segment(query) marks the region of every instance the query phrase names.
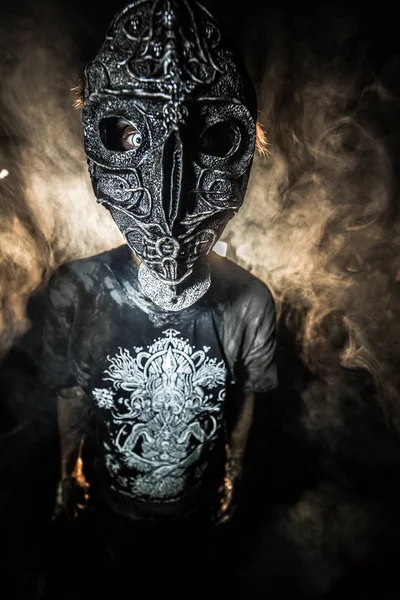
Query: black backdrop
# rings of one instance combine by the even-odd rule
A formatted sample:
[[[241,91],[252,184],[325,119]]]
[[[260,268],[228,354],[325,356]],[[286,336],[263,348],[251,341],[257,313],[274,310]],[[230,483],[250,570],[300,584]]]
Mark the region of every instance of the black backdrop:
[[[301,329],[302,307],[293,308],[284,297],[280,319],[278,357],[281,385],[266,410],[268,425],[258,432],[258,451],[260,460],[251,465],[249,476],[254,485],[244,503],[243,518],[235,533],[241,568],[241,593],[244,597],[365,598],[396,598],[400,595],[397,573],[400,550],[400,468],[399,435],[395,417],[384,411],[371,373],[358,367],[347,369],[338,383],[332,383],[322,370],[312,369],[304,358],[296,327]],[[400,93],[400,52],[395,3],[354,4],[344,3],[271,3],[252,0],[236,4],[214,0],[207,4],[217,15],[245,60],[259,91],[276,79],[264,79],[272,51],[284,47],[286,65],[278,93],[282,107],[288,105],[295,91],[299,65],[320,71],[333,65],[361,79],[358,96],[372,81],[381,83],[392,104],[370,102],[363,117],[384,142],[394,176],[393,197],[387,220],[398,223],[397,187],[400,116],[398,97]],[[52,505],[58,466],[57,442],[46,425],[55,418],[35,407],[29,433],[18,435],[18,416],[11,425],[5,410],[1,430],[15,429],[17,436],[1,438],[1,514],[5,529],[5,551],[10,557],[2,574],[12,573],[12,585],[37,577],[37,589],[45,588],[43,572],[50,573],[66,554],[76,552],[79,569],[94,577],[88,556],[90,545],[77,548],[67,525],[46,525]],[[73,41],[71,54],[64,58],[71,75],[71,83],[100,44],[108,23],[122,2],[47,2],[2,3],[0,8],[1,32],[11,45],[15,28],[24,26],[57,43],[58,31]],[[397,339],[393,339],[392,321],[388,320],[386,334],[380,327],[376,333],[378,349],[388,343],[390,359],[393,387],[397,387]],[[1,156],[5,162],[23,140],[16,139],[7,119],[0,116]],[[399,248],[390,228],[384,240],[396,256]],[[3,62],[12,65],[20,50],[14,48],[9,54],[3,52]],[[71,581],[76,574],[56,570],[62,587],[64,578]],[[272,138],[285,148],[285,140],[279,139],[280,126],[276,124]],[[398,291],[393,277],[391,300],[397,304]],[[7,89],[7,69],[0,85]],[[307,54],[298,56],[300,48]]]

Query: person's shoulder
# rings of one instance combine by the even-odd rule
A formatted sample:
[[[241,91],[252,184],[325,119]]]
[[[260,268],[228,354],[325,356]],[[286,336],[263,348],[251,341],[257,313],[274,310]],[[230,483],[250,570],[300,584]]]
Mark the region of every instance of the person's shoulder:
[[[49,287],[53,288],[61,286],[64,287],[75,284],[79,284],[88,290],[97,283],[99,279],[103,280],[104,277],[112,273],[115,265],[128,258],[128,246],[124,245],[98,254],[64,263],[54,273],[49,282]]]
[[[268,306],[273,312],[275,304],[272,293],[268,285],[249,271],[230,260],[224,257],[217,256],[212,262],[212,273],[216,290],[222,301],[227,300],[230,304],[234,304],[238,303],[243,306],[250,306],[264,310]]]
[[[129,254],[129,250],[126,244],[118,247],[98,254],[64,263],[57,270],[54,275],[54,279],[73,279],[83,281],[93,278],[96,274],[110,272],[115,264],[128,259]]]
[[[33,305],[40,304],[43,299],[47,299],[50,304],[61,309],[75,303],[77,299],[85,295],[89,295],[96,290],[103,284],[107,277],[113,277],[114,265],[128,258],[128,249],[125,245],[95,255],[67,262],[58,267],[50,277],[37,292],[32,300]]]

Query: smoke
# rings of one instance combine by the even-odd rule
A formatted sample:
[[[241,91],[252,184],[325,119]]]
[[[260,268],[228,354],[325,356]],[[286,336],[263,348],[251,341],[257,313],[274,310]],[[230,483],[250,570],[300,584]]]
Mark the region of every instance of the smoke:
[[[68,21],[66,11],[61,15],[58,9],[39,4],[21,11],[22,16],[7,14],[0,20],[0,72],[2,84],[0,90],[0,168],[4,174],[0,184],[1,209],[0,272],[2,306],[0,314],[1,322],[0,348],[4,354],[14,337],[26,329],[25,310],[27,299],[61,263],[97,253],[122,243],[121,237],[109,214],[96,204],[88,176],[81,131],[80,112],[73,107],[75,99],[72,89],[78,84],[82,74],[82,58],[79,47],[72,37],[79,21]],[[80,22],[80,38],[91,35],[88,24]]]
[[[369,553],[378,539],[389,537],[391,510],[383,517],[390,493],[385,477],[392,482],[400,464],[397,438],[399,425],[399,303],[400,241],[395,153],[398,149],[399,100],[393,90],[399,63],[394,60],[378,73],[371,69],[368,34],[362,35],[362,16],[342,7],[325,5],[309,14],[286,15],[267,7],[243,14],[218,3],[222,19],[234,35],[257,85],[261,121],[268,135],[269,155],[256,158],[245,204],[224,235],[231,258],[261,278],[271,287],[277,303],[280,335],[278,357],[284,392],[282,399],[283,440],[273,456],[284,454],[284,442],[296,440],[311,447],[319,481],[305,480],[297,497],[283,498],[267,530],[272,541],[262,538],[261,572],[284,571],[286,552],[298,558],[292,574],[309,594],[325,593],[341,575],[349,561],[357,561]],[[39,4],[16,15],[0,15],[0,172],[9,172],[0,179],[1,220],[0,225],[0,348],[3,353],[26,326],[26,301],[60,263],[100,252],[123,242],[107,211],[95,204],[87,172],[80,125],[80,112],[74,109],[72,88],[79,84],[85,60],[80,46],[94,35],[84,17]],[[299,464],[295,463],[284,475],[289,482]],[[292,354],[301,359],[300,373]],[[295,388],[297,409],[290,388]]]
[[[310,13],[286,15],[270,8],[259,9],[246,23],[239,15],[230,17],[232,31],[243,31],[242,48],[258,88],[259,117],[267,133],[270,155],[256,158],[244,206],[223,235],[229,249],[228,256],[268,283],[277,302],[279,330],[278,357],[281,385],[279,400],[283,441],[270,449],[279,465],[277,480],[298,482],[299,492],[289,498],[283,490],[270,525],[260,524],[263,549],[249,567],[251,577],[292,576],[308,598],[326,593],[351,567],[376,554],[376,547],[387,546],[391,528],[399,534],[397,514],[398,499],[397,480],[400,461],[398,438],[400,410],[399,351],[400,321],[398,297],[400,267],[397,162],[400,103],[393,86],[400,64],[398,59],[371,68],[371,29],[366,31],[362,13],[327,3]]]
[[[271,13],[260,20],[267,48],[257,47],[260,118],[267,132],[271,154],[266,158],[256,160],[245,205],[225,234],[233,258],[269,284],[289,327],[295,325],[302,356],[308,368],[328,379],[336,379],[342,369],[364,369],[374,377],[379,401],[390,418],[398,419],[398,378],[395,366],[399,328],[398,311],[395,301],[398,286],[396,280],[400,265],[399,248],[399,221],[396,214],[397,182],[394,172],[389,140],[382,126],[381,114],[399,115],[400,101],[387,90],[376,74],[368,68],[366,42],[356,35],[359,15],[338,18],[338,7],[325,5],[322,13],[297,18],[291,30],[284,24],[282,15]],[[292,323],[295,312],[302,315]]]

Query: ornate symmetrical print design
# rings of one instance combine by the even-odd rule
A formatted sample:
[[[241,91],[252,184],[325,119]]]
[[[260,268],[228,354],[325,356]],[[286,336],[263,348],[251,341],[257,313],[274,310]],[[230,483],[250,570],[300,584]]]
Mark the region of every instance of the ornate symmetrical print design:
[[[93,395],[98,408],[111,412],[110,439],[105,445],[105,459],[107,468],[120,490],[132,496],[145,500],[162,501],[174,500],[183,493],[191,477],[198,480],[206,465],[206,453],[210,450],[222,423],[223,405],[225,394],[226,368],[224,362],[207,356],[210,348],[205,345],[202,350],[197,350],[179,336],[177,331],[169,329],[146,350],[134,346],[135,357],[126,349],[119,348],[117,355],[108,358],[110,365],[104,374],[103,381],[112,382],[112,388],[94,388]]]

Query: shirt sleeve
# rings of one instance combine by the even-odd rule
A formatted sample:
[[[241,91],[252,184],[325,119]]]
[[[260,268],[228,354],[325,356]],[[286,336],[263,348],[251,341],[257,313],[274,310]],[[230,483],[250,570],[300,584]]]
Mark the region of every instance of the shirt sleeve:
[[[275,360],[276,338],[276,313],[274,300],[268,288],[261,281],[253,291],[253,297],[248,306],[244,334],[243,353],[241,359],[241,366],[243,381],[243,390],[248,393],[268,393],[277,387],[277,370]]]
[[[32,298],[29,303],[27,311],[30,325],[27,331],[23,336],[16,340],[2,366],[2,373],[11,363],[13,372],[22,379],[32,379],[36,384],[40,384],[48,390],[55,390],[76,385],[70,366],[69,354],[70,338],[74,316],[74,286],[67,274],[65,269],[61,268],[50,280],[46,288]]]
[[[53,276],[45,289],[31,298],[26,311],[31,325],[23,336],[15,340],[11,349],[0,363],[0,431],[4,434],[2,452],[1,476],[7,479],[9,485],[8,492],[12,501],[19,494],[17,481],[21,479],[30,481],[31,472],[33,488],[40,486],[37,482],[45,478],[44,486],[48,490],[48,483],[58,470],[59,435],[57,402],[58,392],[74,384],[69,364],[69,345],[74,312],[74,301],[73,285],[63,268]],[[27,496],[35,495],[28,486]],[[38,463],[43,467],[38,475]],[[10,478],[5,477],[7,473],[11,474]]]

